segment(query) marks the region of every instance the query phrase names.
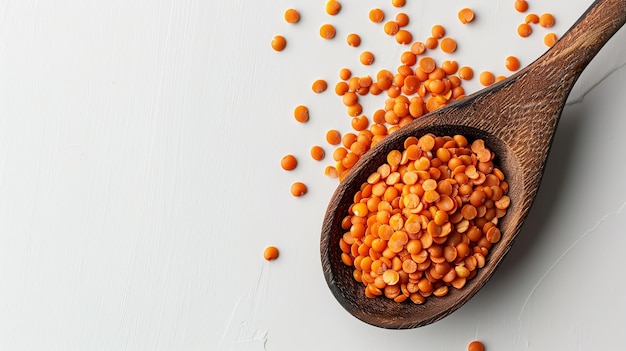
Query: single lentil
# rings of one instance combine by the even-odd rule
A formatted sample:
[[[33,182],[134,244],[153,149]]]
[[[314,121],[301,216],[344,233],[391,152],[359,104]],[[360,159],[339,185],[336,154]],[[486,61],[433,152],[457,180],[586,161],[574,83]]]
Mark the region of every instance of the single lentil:
[[[374,8],[369,11],[369,20],[375,23],[381,23],[384,19],[384,11],[379,8]]]
[[[289,171],[295,169],[297,165],[297,160],[295,156],[291,154],[289,154],[284,156],[281,160],[281,167],[285,170]]]
[[[323,160],[325,156],[325,152],[323,148],[320,146],[316,145],[312,147],[310,151],[311,157],[315,160],[319,161]]]
[[[470,342],[467,349],[469,351],[484,351],[484,344],[481,342],[476,340],[471,342]]]
[[[309,119],[309,110],[306,106],[302,105],[298,105],[294,110],[294,117],[296,121],[303,123],[307,122]]]
[[[549,47],[552,47],[558,40],[558,38],[556,34],[552,32],[545,34],[544,39],[544,44]]]
[[[331,39],[335,37],[336,31],[335,27],[331,24],[323,24],[320,28],[319,32],[321,37],[325,39]]]
[[[331,15],[332,16],[336,15],[340,12],[341,8],[341,4],[339,1],[333,0],[329,0],[326,4],[325,9],[327,14]]]
[[[277,259],[279,255],[279,250],[274,246],[269,246],[265,248],[264,252],[263,256],[264,255],[265,260],[270,261]]]
[[[271,42],[271,47],[276,51],[281,51],[285,49],[286,45],[286,38],[280,35],[275,35],[277,36],[274,36]]]
[[[294,182],[291,187],[291,192],[293,196],[297,197],[305,195],[307,192],[307,187],[304,183],[300,182]]]
[[[317,93],[321,93],[325,91],[328,87],[327,83],[326,81],[322,79],[318,79],[313,82],[312,87],[313,92]]]
[[[458,11],[458,17],[461,23],[466,24],[473,21],[475,16],[474,12],[472,9],[468,8],[464,8]]]
[[[287,23],[292,23],[290,24],[296,23],[300,20],[300,16],[299,12],[296,9],[290,8],[286,10],[284,14],[284,18]]]
[[[347,41],[348,45],[354,47],[358,47],[361,43],[361,39],[359,35],[354,33],[352,33],[347,36]]]

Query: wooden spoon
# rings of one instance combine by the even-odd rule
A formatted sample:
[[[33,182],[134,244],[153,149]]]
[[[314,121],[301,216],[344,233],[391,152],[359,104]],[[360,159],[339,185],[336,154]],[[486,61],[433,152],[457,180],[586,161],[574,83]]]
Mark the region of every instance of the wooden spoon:
[[[420,118],[390,135],[364,155],[339,185],[330,201],[322,228],[320,248],[323,271],[328,285],[338,302],[350,313],[360,320],[379,327],[399,329],[414,328],[435,322],[455,311],[471,298],[491,277],[512,245],[532,205],[542,178],[545,163],[562,110],[573,85],[586,66],[604,45],[626,22],[626,0],[597,0],[564,36],[548,51],[532,64],[505,80],[455,103]],[[340,223],[347,214],[354,195],[369,175],[385,162],[387,153],[395,149],[402,149],[404,140],[409,136],[420,136],[430,132],[440,136],[460,134],[471,140],[481,137],[497,156],[497,163],[506,175],[510,188],[511,205],[499,224],[502,234],[500,242],[494,245],[487,258],[487,264],[461,289],[453,289],[444,297],[429,297],[422,306],[410,302],[398,303],[386,298],[369,298],[364,295],[364,285],[355,281],[352,275],[353,268],[342,264],[339,241],[344,233]]]

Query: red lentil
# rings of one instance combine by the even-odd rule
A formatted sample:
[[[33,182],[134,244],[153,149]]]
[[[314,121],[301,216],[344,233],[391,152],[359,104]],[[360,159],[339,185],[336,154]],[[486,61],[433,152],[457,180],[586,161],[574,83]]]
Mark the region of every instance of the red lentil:
[[[341,8],[341,5],[339,1],[333,0],[329,0],[326,4],[325,9],[327,14],[331,15],[332,16],[336,15],[340,12]]]
[[[555,19],[552,14],[548,13],[543,13],[545,14],[540,15],[539,20],[539,25],[546,28],[551,27],[554,25],[555,21]]]
[[[323,24],[320,28],[319,32],[321,37],[325,39],[331,39],[335,36],[336,32],[335,27],[331,24]]]
[[[514,56],[508,56],[505,60],[505,67],[510,71],[517,71],[520,67],[520,62],[518,58]]]
[[[277,35],[273,37],[271,44],[272,48],[276,51],[281,51],[285,49],[286,45],[286,38],[280,35]]]
[[[291,192],[293,196],[298,197],[305,195],[307,192],[307,187],[304,183],[300,182],[294,182],[291,187]]]
[[[381,9],[377,8],[375,8],[369,11],[369,20],[375,23],[381,23],[384,19],[384,13]]]
[[[478,341],[473,341],[469,343],[467,350],[470,351],[484,351],[484,346],[482,342]]]
[[[292,23],[290,24],[297,23],[300,19],[300,15],[298,11],[296,9],[290,8],[285,11],[284,18],[287,23]]]
[[[297,165],[297,161],[296,157],[290,154],[284,156],[281,160],[281,167],[285,170],[289,171],[295,169]]]
[[[264,258],[268,261],[274,260],[278,258],[279,254],[279,250],[274,246],[269,246],[265,248],[264,253]]]
[[[359,35],[354,33],[352,33],[347,36],[347,41],[348,45],[354,47],[358,47],[361,43],[361,39]]]
[[[451,288],[460,289],[485,265],[485,255],[502,236],[496,225],[511,203],[506,194],[508,190],[502,172],[493,166],[493,154],[480,139],[469,143],[464,136],[442,137],[428,134],[419,138],[409,137],[404,141],[404,151],[394,150],[388,153],[387,162],[372,173],[354,196],[355,200],[343,222],[346,231],[339,244],[342,249],[341,259],[345,264],[354,268],[353,277],[364,285],[364,295],[371,298],[382,295],[397,302],[408,299],[421,305],[429,295],[440,297],[447,295]],[[397,299],[401,291],[407,291],[405,298]],[[486,214],[495,212],[495,208],[501,210],[498,216]],[[488,175],[492,186],[484,185]],[[481,172],[486,168],[487,174]]]
[[[309,119],[309,111],[307,107],[302,105],[298,105],[294,110],[294,118],[299,122],[304,123],[308,121]]]
[[[474,20],[475,15],[473,10],[469,8],[464,8],[458,11],[458,17],[461,23],[466,24]]]
[[[319,161],[323,160],[325,156],[325,152],[323,148],[320,146],[316,146],[313,146],[310,151],[311,157],[315,160]]]
[[[544,44],[549,47],[552,47],[558,40],[558,38],[556,34],[551,32],[549,33],[547,33],[544,37]]]

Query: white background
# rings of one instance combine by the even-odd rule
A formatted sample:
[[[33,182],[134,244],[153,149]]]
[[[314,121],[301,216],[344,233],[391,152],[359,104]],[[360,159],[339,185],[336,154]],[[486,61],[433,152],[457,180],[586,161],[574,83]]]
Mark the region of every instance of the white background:
[[[373,350],[377,349],[464,350],[469,341],[480,338],[490,350],[621,350],[625,349],[626,302],[623,255],[626,244],[626,199],[624,151],[626,147],[626,32],[623,28],[599,54],[577,84],[562,117],[536,204],[516,243],[493,279],[466,305],[441,321],[423,328],[399,331],[369,326],[349,315],[333,298],[323,278],[319,256],[319,231],[328,201],[337,182],[322,175],[333,149],[324,142],[326,129],[349,131],[349,117],[333,89],[340,68],[349,67],[357,75],[374,75],[380,69],[396,70],[403,47],[383,33],[382,25],[369,22],[366,15],[373,6],[385,9],[388,20],[401,10],[409,13],[415,40],[425,40],[432,24],[443,24],[460,45],[453,55],[432,54],[440,62],[445,56],[476,69],[505,74],[504,57],[516,54],[525,66],[547,49],[541,39],[547,31],[538,27],[530,38],[517,37],[516,28],[525,16],[514,11],[513,0],[424,1],[410,0],[404,9],[393,9],[390,1],[344,0],[342,12],[334,18],[324,12],[324,1],[164,0],[56,0],[0,0],[0,350]],[[561,36],[592,1],[529,0],[531,13],[553,12],[558,23],[551,29]],[[478,18],[470,26],[462,26],[455,17],[459,7],[472,6]],[[308,104],[312,117],[307,124],[296,123],[291,113],[297,104]],[[287,152],[299,156],[300,164],[294,172],[284,172],[278,162]],[[299,199],[289,195],[290,184],[298,179],[309,185],[309,193]],[[303,19],[293,26],[283,22],[283,12],[291,6],[299,9]],[[323,41],[317,31],[322,23],[336,24],[337,38]],[[316,163],[307,154],[314,143],[326,147],[328,159]],[[287,36],[288,48],[279,54],[269,47],[274,34]],[[310,84],[317,78],[328,79],[331,89],[320,95],[312,94]],[[364,67],[357,61],[361,50],[371,50],[377,56],[374,66]],[[267,244],[280,248],[280,259],[268,263],[261,256]],[[382,97],[362,99],[366,116],[382,106]],[[352,31],[363,37],[361,48],[349,48],[344,39]],[[468,93],[480,89],[477,79],[463,83]]]

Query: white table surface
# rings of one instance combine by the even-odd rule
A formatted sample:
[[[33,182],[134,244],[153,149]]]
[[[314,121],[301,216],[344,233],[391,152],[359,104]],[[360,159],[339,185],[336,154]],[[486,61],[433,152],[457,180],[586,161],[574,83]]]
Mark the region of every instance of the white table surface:
[[[562,115],[537,201],[516,243],[493,279],[467,305],[435,324],[412,330],[387,330],[367,325],[348,314],[332,296],[322,274],[319,253],[320,226],[330,197],[338,182],[322,175],[333,150],[323,141],[327,129],[349,130],[349,116],[332,90],[340,67],[350,67],[356,75],[374,74],[381,68],[394,70],[404,49],[366,17],[370,8],[381,7],[389,18],[399,11],[388,1],[344,0],[342,12],[334,18],[324,13],[324,1],[284,0],[260,2],[238,0],[78,1],[0,0],[0,350],[374,350],[378,349],[463,350],[472,339],[482,340],[489,350],[625,350],[626,282],[622,274],[626,241],[626,164],[623,153],[626,148],[626,30],[622,29],[599,54],[577,84]],[[525,40],[517,36],[516,27],[525,15],[514,12],[512,0],[411,1],[401,10],[410,14],[413,38],[424,40],[433,24],[443,24],[460,45],[451,58],[480,72],[486,69],[505,75],[504,56],[517,55],[525,66],[544,51],[542,28]],[[552,12],[556,18],[555,32],[562,35],[592,1],[528,0],[531,13]],[[465,5],[474,8],[477,21],[464,28],[456,19],[457,10]],[[291,112],[298,103],[310,106],[311,120],[305,124],[296,123]],[[324,42],[316,33],[321,23],[334,23],[338,31],[336,39]],[[294,172],[281,171],[278,160],[288,152],[301,158]],[[310,192],[300,199],[289,195],[290,184],[298,179],[308,184]],[[310,145],[325,145],[328,159],[319,163],[307,157]],[[296,25],[285,24],[282,13],[291,6],[300,10],[303,19]],[[268,45],[275,33],[287,36],[288,48],[278,54]],[[316,78],[327,78],[332,88],[317,96],[309,87]],[[268,263],[261,256],[267,244],[280,247],[280,259]],[[376,53],[375,65],[366,68],[357,61],[362,49]],[[359,49],[346,46],[345,36],[350,32],[360,33],[364,41]],[[382,107],[382,97],[363,99],[366,115]],[[469,93],[479,89],[477,79],[463,83]]]

